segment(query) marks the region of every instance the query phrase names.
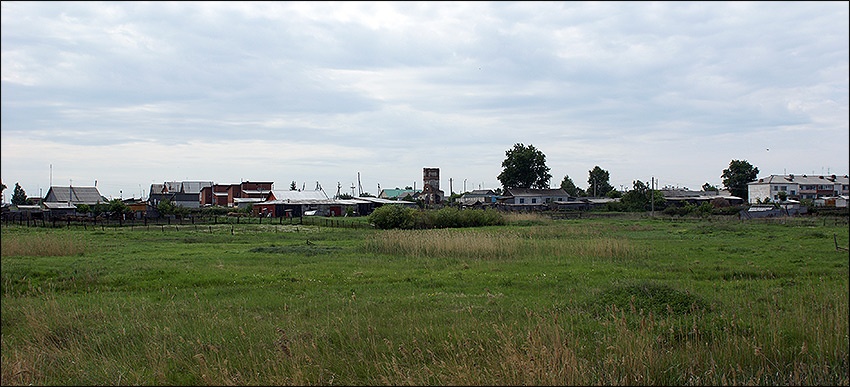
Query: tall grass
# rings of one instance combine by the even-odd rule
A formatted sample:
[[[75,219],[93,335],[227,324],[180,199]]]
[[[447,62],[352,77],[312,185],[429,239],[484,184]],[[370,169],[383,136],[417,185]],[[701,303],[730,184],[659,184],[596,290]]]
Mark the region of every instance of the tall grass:
[[[88,251],[89,247],[89,243],[84,239],[69,234],[43,233],[35,234],[7,234],[3,236],[0,249],[2,256],[6,257],[27,256],[65,256],[80,255]]]
[[[536,228],[521,232],[512,229],[486,230],[469,230],[447,229],[425,230],[387,230],[381,231],[367,238],[364,245],[365,252],[412,257],[447,258],[462,258],[487,260],[496,259],[515,259],[544,256],[565,258],[586,257],[602,260],[612,260],[645,257],[646,253],[635,246],[628,240],[602,236],[587,237],[587,232],[578,232],[582,237],[569,237],[559,233],[551,234]]]
[[[848,385],[850,369],[848,254],[834,250],[833,234],[846,246],[847,229],[818,226],[803,229],[782,225],[593,221],[581,220],[469,229],[393,230],[313,229],[308,233],[292,231],[213,232],[209,230],[70,232],[91,245],[78,257],[7,256],[3,253],[0,371],[1,385],[333,385]],[[92,273],[84,286],[71,286],[69,277]],[[4,242],[30,233],[2,229]],[[728,276],[725,271],[750,274]]]

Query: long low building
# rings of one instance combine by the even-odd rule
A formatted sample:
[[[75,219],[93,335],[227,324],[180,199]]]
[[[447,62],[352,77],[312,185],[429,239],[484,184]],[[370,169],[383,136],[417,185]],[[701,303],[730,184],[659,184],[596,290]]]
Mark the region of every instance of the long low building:
[[[357,197],[350,199],[334,199],[326,197],[323,191],[274,191],[274,199],[253,204],[252,210],[255,215],[266,217],[296,217],[316,215],[321,216],[342,216],[347,215],[358,216],[369,215],[374,209],[383,205],[390,204],[409,206],[417,206],[415,202],[385,199],[373,197]]]

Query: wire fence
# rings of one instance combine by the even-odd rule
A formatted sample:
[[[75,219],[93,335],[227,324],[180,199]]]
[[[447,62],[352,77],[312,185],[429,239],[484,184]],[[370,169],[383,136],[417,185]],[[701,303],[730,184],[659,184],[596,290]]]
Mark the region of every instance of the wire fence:
[[[298,225],[343,228],[374,228],[366,219],[322,217],[311,216],[303,217],[280,217],[276,218],[237,216],[200,216],[178,217],[171,216],[158,218],[122,219],[81,216],[49,217],[23,213],[5,213],[1,222],[5,226],[48,227],[53,228],[75,228],[92,229],[123,228],[145,230],[163,230],[198,229],[206,226],[210,231],[214,226],[239,225]]]

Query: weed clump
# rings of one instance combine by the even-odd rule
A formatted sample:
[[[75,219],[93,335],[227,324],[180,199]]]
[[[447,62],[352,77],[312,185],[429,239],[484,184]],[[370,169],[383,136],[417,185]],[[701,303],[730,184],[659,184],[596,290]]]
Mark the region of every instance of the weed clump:
[[[603,309],[615,305],[619,310],[633,311],[637,312],[641,310],[658,315],[668,314],[679,315],[685,315],[695,311],[707,309],[707,303],[699,297],[688,292],[680,291],[664,285],[646,283],[618,287],[602,292],[597,302]]]

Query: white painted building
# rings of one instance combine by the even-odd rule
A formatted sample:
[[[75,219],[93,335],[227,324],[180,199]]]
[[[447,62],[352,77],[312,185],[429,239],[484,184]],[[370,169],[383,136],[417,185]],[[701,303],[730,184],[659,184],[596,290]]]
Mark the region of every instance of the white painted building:
[[[780,192],[785,192],[788,199],[808,199],[812,200],[825,197],[834,197],[848,194],[850,190],[850,178],[847,174],[842,176],[832,175],[772,175],[758,179],[748,184],[748,193],[749,203],[765,202],[766,198],[773,202],[780,202]]]

